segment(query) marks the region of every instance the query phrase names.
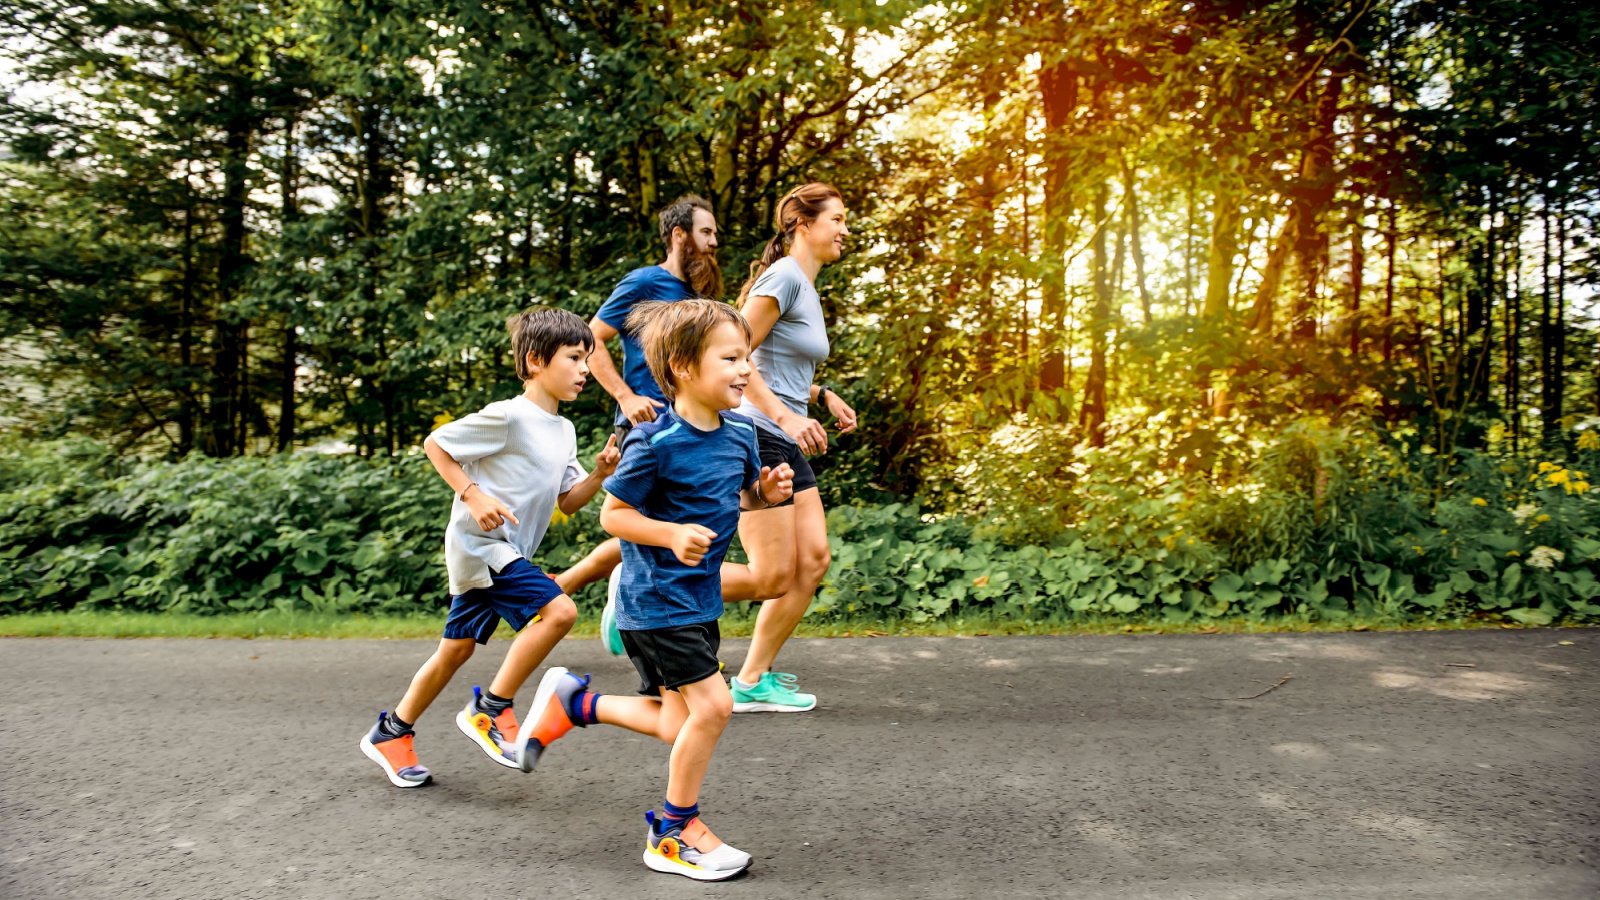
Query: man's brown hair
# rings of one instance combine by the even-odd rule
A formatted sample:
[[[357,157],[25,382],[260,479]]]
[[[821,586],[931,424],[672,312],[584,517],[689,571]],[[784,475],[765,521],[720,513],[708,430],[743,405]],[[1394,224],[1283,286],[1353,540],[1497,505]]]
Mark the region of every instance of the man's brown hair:
[[[726,323],[738,324],[748,342],[751,336],[750,326],[738,311],[724,302],[700,299],[688,299],[672,302],[652,301],[638,304],[625,321],[625,330],[636,335],[643,348],[648,366],[663,394],[670,403],[675,399],[678,387],[674,369],[697,369],[711,334],[719,326]]]

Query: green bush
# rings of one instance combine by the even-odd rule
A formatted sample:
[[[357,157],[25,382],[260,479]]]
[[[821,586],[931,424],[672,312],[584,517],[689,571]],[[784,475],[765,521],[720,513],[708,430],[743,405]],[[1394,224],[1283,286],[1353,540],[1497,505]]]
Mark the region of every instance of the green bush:
[[[1402,621],[1489,616],[1531,624],[1600,620],[1600,493],[1590,490],[1587,473],[1600,470],[1600,441],[1588,437],[1568,465],[1463,451],[1451,462],[1412,449],[1401,436],[1310,417],[1266,436],[1214,435],[1224,449],[1204,471],[1170,465],[1171,448],[1123,446],[1081,455],[1055,480],[1029,475],[1021,463],[994,480],[1014,503],[991,502],[980,519],[906,503],[836,506],[828,512],[834,564],[812,608],[813,617],[924,621],[967,615],[1037,622],[1124,616],[1131,622],[1185,622],[1235,616],[1336,622],[1354,616]],[[173,463],[123,461],[88,441],[13,448],[0,477],[0,613],[85,608],[202,613],[268,610],[395,613],[441,610],[447,597],[441,537],[450,496],[420,453],[382,462],[307,454],[222,460],[195,457]],[[552,526],[538,561],[554,572],[566,567],[603,538],[595,504]]]
[[[86,441],[41,446],[7,456],[0,497],[0,612],[105,608],[147,611],[215,612],[290,609],[384,613],[442,608],[448,594],[441,546],[450,495],[424,457],[417,453],[385,463],[310,454],[217,460],[197,456],[175,463],[126,464]],[[597,538],[597,515],[592,508],[552,527],[543,556],[556,568],[564,567]]]

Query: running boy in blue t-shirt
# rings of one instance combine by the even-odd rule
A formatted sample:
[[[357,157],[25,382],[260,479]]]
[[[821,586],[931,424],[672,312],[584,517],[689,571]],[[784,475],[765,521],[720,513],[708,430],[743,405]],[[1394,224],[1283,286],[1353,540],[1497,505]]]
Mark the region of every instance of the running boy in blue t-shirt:
[[[584,320],[565,310],[535,307],[506,321],[524,393],[437,428],[425,442],[426,455],[456,495],[444,541],[452,602],[439,647],[417,673],[393,713],[385,711],[358,746],[398,788],[427,785],[432,775],[419,763],[413,746],[414,724],[479,645],[487,642],[502,618],[518,632],[487,692],[474,687],[474,697],[456,716],[457,726],[494,761],[509,768],[522,765],[516,748],[520,730],[512,708],[514,694],[576,620],[576,605],[552,579],[531,562],[556,508],[570,515],[588,503],[617,465],[619,454],[614,437],[596,458],[594,471],[585,473],[577,458],[574,427],[557,413],[560,402],[575,400],[585,383],[594,340]],[[563,670],[553,669],[544,677],[532,708],[536,714],[550,710],[550,698]],[[530,731],[548,730],[550,721],[566,719],[558,710],[527,723]]]
[[[760,465],[752,422],[728,411],[739,404],[750,373],[748,325],[732,307],[716,301],[687,300],[644,307],[634,314],[652,373],[671,403],[654,421],[638,424],[626,438],[621,464],[603,486],[609,494],[601,513],[602,526],[622,540],[624,559],[616,613],[626,651],[639,674],[641,697],[595,694],[584,690],[588,680],[566,675],[553,693],[565,707],[571,725],[613,724],[672,743],[663,814],[646,813],[649,828],[643,859],[649,868],[702,880],[723,880],[748,869],[751,856],[719,840],[699,818],[698,797],[716,744],[732,713],[732,699],[718,659],[722,603],[719,566],[737,525],[740,509],[773,506],[791,497],[793,473],[786,464],[771,470]],[[527,731],[522,740],[524,758],[533,759],[560,733]]]

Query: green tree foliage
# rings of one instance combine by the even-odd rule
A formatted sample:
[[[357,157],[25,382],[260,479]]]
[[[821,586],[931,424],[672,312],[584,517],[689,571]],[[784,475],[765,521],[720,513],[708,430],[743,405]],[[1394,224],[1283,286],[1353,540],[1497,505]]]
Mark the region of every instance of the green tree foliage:
[[[691,190],[715,207],[730,290],[767,236],[777,198],[802,181],[830,180],[846,195],[856,239],[821,285],[835,347],[825,375],[862,413],[866,427],[819,462],[830,504],[893,500],[932,518],[981,516],[980,539],[1045,546],[1070,533],[1094,552],[1121,552],[1092,528],[1123,529],[1108,503],[1144,511],[1139,533],[1192,536],[1216,558],[1179,579],[1283,560],[1285,584],[1328,565],[1330,591],[1349,600],[1375,565],[1433,584],[1406,551],[1445,552],[1407,530],[1437,525],[1474,471],[1572,464],[1600,414],[1600,343],[1594,318],[1599,12],[1575,2],[1118,0],[824,3],[725,2],[488,4],[458,0],[108,0],[13,0],[0,13],[9,36],[0,124],[0,365],[19,389],[0,401],[9,428],[31,438],[89,434],[120,454],[257,456],[340,440],[381,461],[404,457],[443,414],[458,415],[514,390],[501,322],[534,301],[591,314],[623,271],[660,257],[653,210]],[[568,409],[586,437],[605,428],[608,401],[593,389]]]

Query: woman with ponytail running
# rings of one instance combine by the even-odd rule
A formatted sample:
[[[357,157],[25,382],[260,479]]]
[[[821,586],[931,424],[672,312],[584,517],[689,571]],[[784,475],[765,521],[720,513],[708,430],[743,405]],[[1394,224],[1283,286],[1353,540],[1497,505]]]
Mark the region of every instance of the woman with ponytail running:
[[[831,562],[824,511],[808,457],[827,452],[829,436],[821,423],[808,415],[810,402],[826,407],[843,435],[858,427],[856,412],[831,388],[814,383],[815,368],[828,357],[830,348],[815,280],[823,266],[840,258],[849,231],[841,195],[829,184],[811,183],[788,192],[776,207],[775,232],[742,289],[738,304],[751,326],[754,370],[738,411],[755,421],[761,465],[774,468],[786,462],[794,471],[793,498],[772,508],[742,514],[738,533],[754,568],[790,571],[785,594],[762,603],[748,656],[731,685],[735,712],[801,712],[815,708],[816,696],[798,691],[795,676],[771,670],[777,654],[800,621]]]

